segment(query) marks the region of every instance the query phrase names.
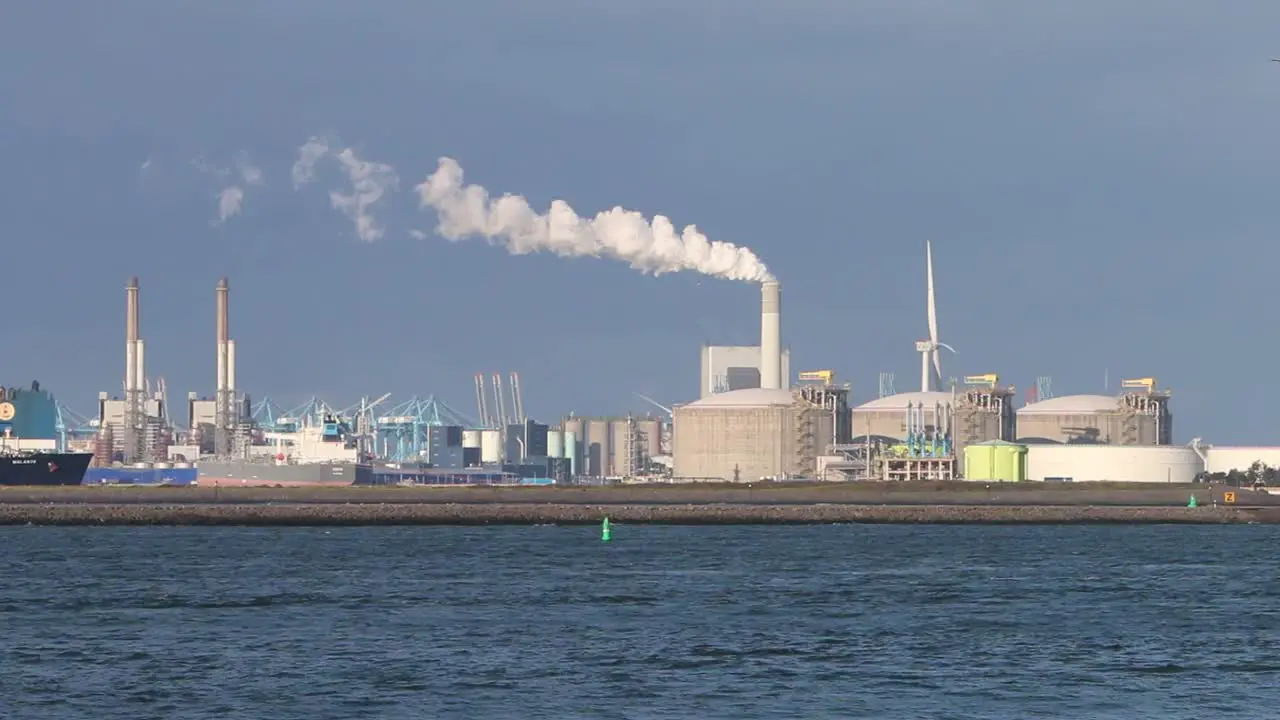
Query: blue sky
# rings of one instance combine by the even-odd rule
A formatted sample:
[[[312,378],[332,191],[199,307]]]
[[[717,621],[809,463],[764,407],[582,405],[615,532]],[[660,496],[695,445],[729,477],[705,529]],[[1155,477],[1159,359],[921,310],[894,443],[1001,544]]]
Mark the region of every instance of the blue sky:
[[[945,375],[997,372],[1021,389],[1050,374],[1057,395],[1103,391],[1103,378],[1154,376],[1173,389],[1177,440],[1277,443],[1273,292],[1280,210],[1273,196],[1280,112],[1280,3],[1123,0],[1048,3],[923,0],[610,2],[244,0],[17,3],[0,28],[0,229],[6,305],[2,383],[41,381],[73,408],[90,411],[96,391],[119,389],[123,370],[123,285],[139,275],[149,374],[166,376],[172,395],[211,391],[214,372],[213,287],[229,274],[241,387],[290,405],[316,394],[342,404],[363,395],[431,393],[473,414],[475,371],[519,371],[532,415],[646,410],[633,391],[675,402],[696,395],[699,344],[756,342],[758,288],[687,273],[651,278],[612,261],[510,255],[488,244],[409,235],[436,226],[411,191],[447,154],[490,191],[521,193],[539,210],[558,197],[586,215],[620,204],[757,250],[784,284],[783,334],[797,369],[833,368],[861,400],[874,395],[879,371],[895,371],[899,391],[919,385],[914,341],[924,334],[923,242],[934,241],[942,338],[960,352],[943,358]],[[314,134],[338,138],[365,159],[394,165],[402,184],[378,214],[386,235],[368,244],[328,202],[328,191],[346,189],[334,166],[297,191],[288,178],[298,147]],[[247,187],[240,214],[215,225],[221,180],[194,167],[193,157],[229,169],[241,153],[264,172],[264,186]]]

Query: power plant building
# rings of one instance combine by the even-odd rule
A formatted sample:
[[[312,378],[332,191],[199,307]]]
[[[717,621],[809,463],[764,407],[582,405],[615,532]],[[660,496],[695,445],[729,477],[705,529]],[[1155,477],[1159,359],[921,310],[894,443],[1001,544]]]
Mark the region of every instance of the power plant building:
[[[694,402],[674,408],[672,441],[673,475],[678,480],[748,482],[769,478],[814,477],[819,459],[835,441],[838,427],[835,410],[843,411],[844,394],[833,396],[830,404],[811,389],[790,390],[781,342],[781,292],[779,283],[769,280],[761,284],[761,343],[759,351],[759,386],[709,394]]]

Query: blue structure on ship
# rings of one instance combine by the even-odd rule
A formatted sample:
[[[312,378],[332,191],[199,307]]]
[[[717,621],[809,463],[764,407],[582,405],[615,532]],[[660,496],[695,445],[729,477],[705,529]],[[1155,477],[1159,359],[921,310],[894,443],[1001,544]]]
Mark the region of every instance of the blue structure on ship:
[[[53,440],[58,439],[58,407],[55,399],[48,391],[41,388],[39,382],[33,382],[29,388],[0,388],[0,402],[9,403],[13,408],[12,417],[0,423],[0,436],[7,435],[15,438]]]

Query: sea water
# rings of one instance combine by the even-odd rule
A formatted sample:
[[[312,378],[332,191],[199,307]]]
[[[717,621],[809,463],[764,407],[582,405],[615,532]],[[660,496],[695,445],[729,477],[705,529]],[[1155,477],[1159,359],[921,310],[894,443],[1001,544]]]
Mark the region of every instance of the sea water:
[[[1260,718],[1280,715],[1280,608],[1275,557],[1280,531],[1275,527],[959,526],[649,527],[614,524],[612,543],[601,543],[599,527],[367,528],[0,528],[0,718],[246,718],[278,720],[336,718],[1009,718]]]

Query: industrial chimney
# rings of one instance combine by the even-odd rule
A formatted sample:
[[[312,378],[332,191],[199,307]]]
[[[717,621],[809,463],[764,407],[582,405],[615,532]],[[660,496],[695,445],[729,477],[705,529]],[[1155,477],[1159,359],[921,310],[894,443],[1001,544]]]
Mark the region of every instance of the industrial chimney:
[[[224,276],[219,282],[216,289],[216,351],[217,365],[216,390],[219,394],[219,400],[224,391],[228,389],[228,380],[231,373],[228,362],[229,320],[229,289],[227,280]]]
[[[124,385],[126,393],[132,392],[138,388],[141,380],[138,376],[138,364],[136,354],[137,346],[139,339],[139,313],[138,306],[139,282],[137,277],[132,277],[126,287],[126,352]],[[132,398],[127,395],[126,402],[131,402]]]
[[[780,322],[780,285],[777,281],[771,280],[762,283],[761,331],[760,348],[761,352],[760,367],[760,387],[767,389],[782,389]]]

